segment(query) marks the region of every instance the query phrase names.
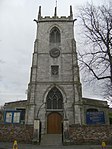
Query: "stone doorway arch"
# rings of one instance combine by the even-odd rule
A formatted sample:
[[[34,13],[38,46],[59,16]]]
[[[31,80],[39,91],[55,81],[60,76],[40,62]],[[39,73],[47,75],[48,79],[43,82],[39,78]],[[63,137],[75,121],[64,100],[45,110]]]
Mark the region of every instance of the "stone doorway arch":
[[[47,133],[50,134],[58,134],[62,133],[62,129],[61,126],[62,128],[63,112],[63,98],[62,94],[58,88],[57,87],[53,87],[48,93],[46,99],[46,104],[47,120]]]

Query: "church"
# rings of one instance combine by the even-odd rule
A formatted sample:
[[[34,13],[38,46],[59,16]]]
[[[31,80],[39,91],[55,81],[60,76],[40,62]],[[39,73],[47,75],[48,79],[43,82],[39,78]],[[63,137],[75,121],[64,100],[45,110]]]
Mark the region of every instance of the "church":
[[[68,119],[70,125],[75,124],[85,124],[84,112],[85,114],[84,107],[82,97],[82,90],[79,73],[79,68],[78,64],[76,46],[76,42],[74,36],[74,24],[76,20],[73,17],[72,6],[70,6],[70,12],[69,16],[65,17],[65,16],[58,17],[57,12],[57,8],[55,8],[54,15],[53,17],[47,16],[43,17],[41,14],[41,7],[39,7],[38,18],[37,20],[33,20],[37,23],[37,28],[36,37],[34,45],[34,50],[31,69],[30,81],[28,87],[28,95],[26,113],[26,124],[33,124],[35,118],[39,118],[42,123],[42,133],[61,133],[61,124],[64,119]]]
[[[5,103],[5,110],[9,110],[13,109],[15,110],[19,109],[24,109],[24,123],[29,125],[34,123],[34,119],[39,119],[42,125],[41,128],[41,134],[62,134],[62,128],[61,128],[63,120],[68,120],[70,125],[74,124],[78,124],[82,125],[85,124],[89,124],[90,115],[87,115],[87,112],[99,112],[103,117],[101,123],[105,124],[109,124],[108,111],[109,108],[106,101],[101,101],[92,99],[82,98],[82,88],[80,80],[79,69],[77,57],[76,42],[74,36],[74,26],[76,19],[73,18],[72,6],[70,6],[70,12],[68,17],[64,16],[58,17],[57,12],[57,8],[55,8],[53,17],[48,16],[42,17],[41,7],[40,5],[38,14],[38,18],[34,20],[37,26],[36,37],[34,44],[34,49],[31,68],[30,79],[28,86],[27,100],[13,103]]]
[[[66,118],[69,119],[70,124],[76,123],[80,124],[83,123],[83,116],[82,101],[81,97],[82,97],[81,85],[79,75],[79,69],[77,61],[76,44],[74,37],[74,21],[72,12],[72,8],[70,5],[70,15],[67,17],[58,17],[56,7],[53,17],[41,17],[41,7],[39,7],[38,20],[34,20],[37,25],[37,30],[36,37],[34,45],[34,50],[32,63],[31,72],[30,82],[28,88],[28,102],[27,111],[26,118],[27,116],[26,123],[31,125],[36,117],[40,119],[42,123],[43,130],[47,131],[47,133],[54,131],[58,133],[61,131],[61,121]],[[53,131],[50,125],[55,125],[53,124],[57,124]]]

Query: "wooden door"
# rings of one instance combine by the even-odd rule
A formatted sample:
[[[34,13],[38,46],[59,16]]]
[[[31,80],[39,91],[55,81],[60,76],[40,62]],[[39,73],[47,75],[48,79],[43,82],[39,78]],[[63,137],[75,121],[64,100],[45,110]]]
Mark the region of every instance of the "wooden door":
[[[62,133],[62,117],[59,113],[55,112],[54,112],[50,114],[49,113],[47,120],[47,133],[50,134],[58,134]]]

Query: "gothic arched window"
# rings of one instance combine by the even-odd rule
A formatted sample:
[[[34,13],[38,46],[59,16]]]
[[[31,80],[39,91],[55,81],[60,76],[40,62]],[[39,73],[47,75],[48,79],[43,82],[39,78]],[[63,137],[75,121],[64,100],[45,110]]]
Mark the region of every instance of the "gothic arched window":
[[[50,35],[50,43],[60,43],[61,41],[61,37],[59,29],[57,27],[53,27],[51,30]]]
[[[47,109],[62,109],[63,107],[63,98],[61,92],[55,87],[53,87],[49,92],[47,96],[46,102],[47,106]]]

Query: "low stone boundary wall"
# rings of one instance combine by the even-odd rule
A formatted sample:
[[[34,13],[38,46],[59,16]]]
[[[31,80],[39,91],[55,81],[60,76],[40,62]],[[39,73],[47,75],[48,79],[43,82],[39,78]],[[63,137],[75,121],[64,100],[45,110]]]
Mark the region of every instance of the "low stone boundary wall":
[[[101,144],[102,141],[104,141],[108,144],[112,144],[112,126],[110,125],[72,125],[69,129],[69,141],[73,144]]]
[[[72,125],[71,127],[70,125],[69,131],[67,136],[64,140],[64,145],[71,144],[101,144],[102,141],[105,141],[107,145],[108,144],[112,144],[112,126],[110,125]],[[33,125],[17,124],[0,124],[0,141],[4,141],[13,142],[15,140],[19,141],[17,142],[31,143],[33,138]]]
[[[0,141],[7,141],[11,142],[15,140],[17,140],[19,142],[23,142],[30,143],[32,141],[33,135],[33,125],[29,125],[17,124],[0,124]]]

